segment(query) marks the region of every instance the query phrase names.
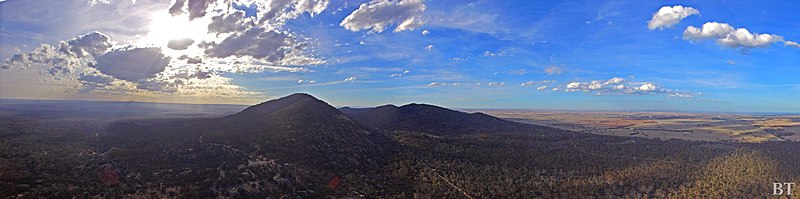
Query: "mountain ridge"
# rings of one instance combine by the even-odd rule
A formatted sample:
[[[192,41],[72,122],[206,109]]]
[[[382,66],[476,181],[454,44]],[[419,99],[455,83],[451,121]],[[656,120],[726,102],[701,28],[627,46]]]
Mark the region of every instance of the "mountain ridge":
[[[372,108],[357,108],[343,107],[338,109],[357,121],[374,128],[390,131],[418,131],[428,133],[435,135],[452,135],[468,133],[494,132],[501,131],[518,131],[522,128],[529,127],[542,127],[538,126],[518,123],[502,119],[482,113],[468,113],[428,104],[410,103],[399,107],[391,104],[379,106]]]

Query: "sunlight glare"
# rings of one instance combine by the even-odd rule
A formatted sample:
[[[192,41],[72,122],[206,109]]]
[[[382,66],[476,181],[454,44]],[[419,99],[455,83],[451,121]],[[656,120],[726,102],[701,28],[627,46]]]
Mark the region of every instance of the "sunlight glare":
[[[190,21],[187,16],[172,16],[168,13],[164,12],[160,12],[153,15],[149,28],[149,32],[145,38],[146,42],[162,47],[162,49],[169,50],[166,46],[170,40],[174,40],[188,38],[194,40],[196,44],[204,40],[208,35],[207,23],[209,25],[209,20],[205,18],[197,18]]]

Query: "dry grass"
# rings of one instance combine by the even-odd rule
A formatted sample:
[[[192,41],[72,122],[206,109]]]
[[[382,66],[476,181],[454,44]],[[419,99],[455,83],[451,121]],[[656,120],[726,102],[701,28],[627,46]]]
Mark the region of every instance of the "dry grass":
[[[659,112],[571,112],[519,110],[477,110],[497,117],[516,120],[522,122],[553,127],[568,130],[599,134],[622,136],[632,136],[665,139],[680,139],[691,140],[756,142],[788,140],[799,140],[800,136],[785,136],[781,138],[772,133],[776,131],[800,134],[800,116],[771,116],[728,114],[679,113]]]

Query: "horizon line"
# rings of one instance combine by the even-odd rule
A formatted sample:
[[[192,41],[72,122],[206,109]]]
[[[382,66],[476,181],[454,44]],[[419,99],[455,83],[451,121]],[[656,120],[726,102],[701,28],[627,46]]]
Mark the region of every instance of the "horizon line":
[[[425,104],[438,106],[450,109],[468,112],[470,111],[491,110],[510,110],[520,111],[557,112],[635,112],[642,113],[653,112],[676,113],[691,113],[714,114],[729,114],[733,115],[737,114],[752,115],[800,115],[800,112],[775,112],[765,111],[761,112],[757,111],[715,111],[705,110],[689,111],[683,110],[633,109],[626,110],[622,109],[614,110],[616,109],[557,109],[535,108],[499,108],[481,107],[477,108],[473,107],[451,107],[428,103],[416,102],[412,102],[403,105],[414,104]],[[24,98],[10,98],[0,97],[0,100],[17,100],[40,101],[67,101],[90,102],[107,102],[130,103],[174,104],[177,105],[201,105],[243,106],[247,107],[259,104],[242,104],[232,103],[228,104],[224,103],[192,103],[170,102],[147,101],[127,100],[102,100],[80,99],[46,99]],[[352,108],[373,108],[388,105],[397,105],[393,103],[389,103],[385,104],[368,106],[360,105],[330,105],[338,109],[347,107]],[[264,102],[281,98],[281,97],[266,99]],[[319,100],[326,101],[321,99]]]

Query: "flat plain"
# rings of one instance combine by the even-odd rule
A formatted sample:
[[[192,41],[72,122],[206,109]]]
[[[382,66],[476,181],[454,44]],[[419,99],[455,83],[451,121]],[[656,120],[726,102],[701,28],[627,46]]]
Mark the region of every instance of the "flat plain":
[[[485,109],[483,110],[466,110],[472,112],[481,112],[501,118],[519,122],[547,126],[572,131],[606,135],[656,138],[665,140],[672,139],[711,141],[754,142],[775,141],[800,141],[800,115],[780,114],[740,114],[706,113],[664,112],[620,112],[588,111],[584,112],[568,111],[534,110],[515,110]]]

